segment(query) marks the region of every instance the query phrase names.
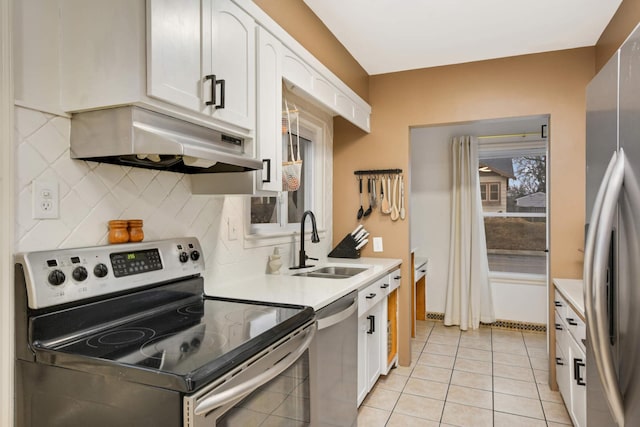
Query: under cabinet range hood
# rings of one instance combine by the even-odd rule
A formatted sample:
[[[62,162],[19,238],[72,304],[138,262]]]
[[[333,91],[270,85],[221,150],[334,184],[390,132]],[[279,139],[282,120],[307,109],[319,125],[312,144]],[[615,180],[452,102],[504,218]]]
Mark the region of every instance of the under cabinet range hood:
[[[208,128],[135,106],[124,106],[73,114],[71,121],[71,158],[191,174],[242,172],[250,171],[262,168],[262,162],[254,158],[248,151],[243,139]]]

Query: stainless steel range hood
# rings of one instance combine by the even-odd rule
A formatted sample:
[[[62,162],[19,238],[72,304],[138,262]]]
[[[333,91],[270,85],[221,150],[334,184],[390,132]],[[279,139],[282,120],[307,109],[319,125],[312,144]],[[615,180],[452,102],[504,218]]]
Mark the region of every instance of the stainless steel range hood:
[[[246,153],[245,141],[240,138],[224,134],[218,131],[134,106],[125,106],[73,114],[71,121],[71,158],[192,174],[212,173],[245,172],[262,168],[262,162],[254,158],[250,153]]]

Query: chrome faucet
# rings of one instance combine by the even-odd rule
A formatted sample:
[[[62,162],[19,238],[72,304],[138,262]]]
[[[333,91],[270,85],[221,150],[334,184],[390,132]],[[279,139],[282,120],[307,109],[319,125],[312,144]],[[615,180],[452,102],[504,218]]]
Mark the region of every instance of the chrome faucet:
[[[310,216],[312,225],[311,240],[312,243],[317,243],[320,241],[317,229],[315,216],[311,210],[308,210],[303,213],[301,221],[300,240],[299,265],[297,266],[290,267],[290,269],[298,269],[312,267],[315,265],[306,265],[306,260],[310,259],[317,261],[317,258],[312,258],[307,256],[304,249],[305,235],[305,221],[308,214]]]

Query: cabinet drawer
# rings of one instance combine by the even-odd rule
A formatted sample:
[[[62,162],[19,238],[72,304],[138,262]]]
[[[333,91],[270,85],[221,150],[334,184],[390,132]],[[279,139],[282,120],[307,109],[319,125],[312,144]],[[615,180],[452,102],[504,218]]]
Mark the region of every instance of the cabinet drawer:
[[[388,282],[390,285],[390,289],[389,287],[388,292],[390,292],[396,289],[400,286],[401,282],[401,271],[400,269],[396,269],[389,274],[388,278]]]
[[[556,313],[564,320],[567,315],[567,313],[568,305],[566,301],[561,295],[557,289],[555,291],[554,304]]]
[[[358,312],[359,316],[365,313],[388,295],[390,286],[384,286],[389,285],[387,279],[383,278],[373,283],[358,293]]]
[[[565,319],[567,327],[569,333],[578,344],[583,351],[585,351],[584,341],[586,337],[586,326],[584,322],[577,315],[571,307],[567,307],[567,315]]]
[[[569,339],[568,334],[568,328],[566,323],[563,318],[560,317],[556,311],[555,315],[555,319],[554,323],[556,338],[556,343],[562,348],[568,348],[568,344],[567,340]]]

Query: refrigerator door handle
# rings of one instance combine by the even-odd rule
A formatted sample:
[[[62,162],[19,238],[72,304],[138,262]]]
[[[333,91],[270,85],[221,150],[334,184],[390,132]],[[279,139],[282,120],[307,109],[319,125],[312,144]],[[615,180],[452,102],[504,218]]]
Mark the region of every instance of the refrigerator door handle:
[[[618,383],[612,354],[606,338],[609,334],[606,314],[607,308],[606,287],[605,287],[611,237],[611,231],[616,212],[619,197],[621,193],[624,180],[625,164],[624,150],[620,148],[613,165],[611,169],[597,214],[595,204],[592,218],[598,216],[594,229],[590,229],[588,243],[592,244],[589,254],[593,258],[584,260],[590,262],[588,284],[585,290],[585,307],[587,311],[587,318],[589,322],[590,338],[592,342],[596,367],[604,389],[606,399],[614,419],[620,427],[624,426],[624,405],[622,396]]]

